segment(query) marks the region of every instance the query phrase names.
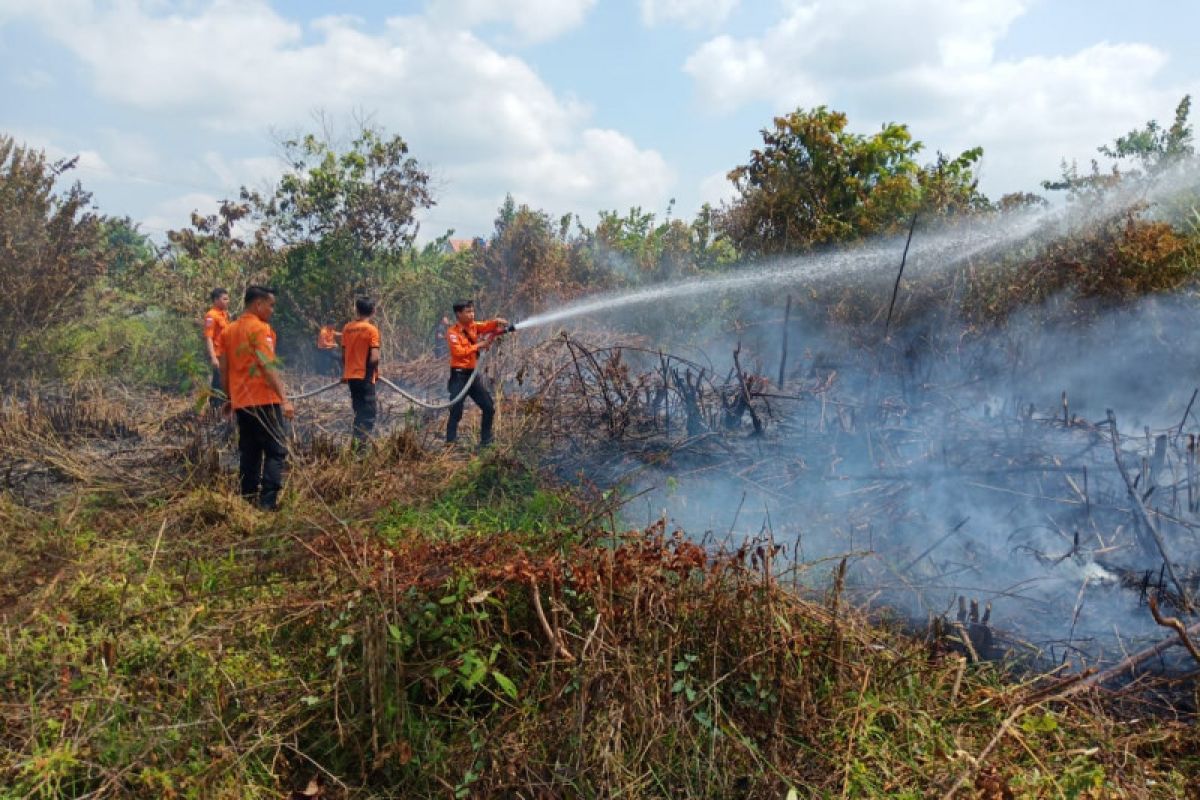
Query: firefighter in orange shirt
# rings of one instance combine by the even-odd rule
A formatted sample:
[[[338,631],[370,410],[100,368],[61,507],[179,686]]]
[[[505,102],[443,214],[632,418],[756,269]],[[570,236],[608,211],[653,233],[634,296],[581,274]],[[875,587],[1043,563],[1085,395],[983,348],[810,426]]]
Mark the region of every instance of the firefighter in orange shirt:
[[[446,331],[446,338],[449,346],[451,371],[447,389],[451,398],[457,396],[471,378],[477,365],[478,353],[488,349],[496,336],[503,334],[509,327],[508,320],[497,318],[480,323],[476,322],[473,301],[465,300],[453,304],[457,322]],[[478,376],[467,394],[481,410],[482,416],[480,435],[480,447],[485,447],[492,443],[495,408],[493,400],[482,377]],[[451,406],[446,433],[446,441],[451,444],[457,441],[458,426],[464,410],[465,402],[465,398]]]
[[[373,431],[377,413],[376,383],[379,369],[381,340],[377,327],[370,321],[375,311],[375,304],[370,298],[360,297],[355,300],[356,320],[345,325],[342,332],[343,348],[343,368],[342,379],[349,387],[354,415],[352,439],[353,447],[361,446]]]
[[[274,289],[260,286],[249,286],[244,295],[245,310],[240,318],[225,329],[222,339],[221,372],[224,390],[228,399],[224,410],[236,416],[239,435],[239,471],[241,494],[264,510],[277,510],[287,452],[285,419],[294,417],[294,410],[279,372],[275,356],[276,336],[269,324],[276,302]]]
[[[206,352],[211,367],[211,382],[210,407],[219,408],[226,398],[223,392],[220,369],[221,339],[223,332],[230,323],[228,312],[230,298],[227,289],[218,287],[213,289],[210,294],[212,305],[205,315],[203,322],[203,333]]]
[[[342,332],[336,330],[332,323],[327,323],[318,330],[317,345],[319,356],[319,370],[331,374],[340,375],[342,371],[342,360],[337,352],[337,339],[342,336]]]

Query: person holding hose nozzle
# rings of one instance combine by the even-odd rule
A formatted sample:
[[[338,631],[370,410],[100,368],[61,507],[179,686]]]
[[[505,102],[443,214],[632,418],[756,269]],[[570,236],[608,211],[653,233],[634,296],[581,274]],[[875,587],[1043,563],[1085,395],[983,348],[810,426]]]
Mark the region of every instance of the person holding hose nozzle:
[[[473,300],[461,300],[452,305],[457,321],[447,331],[446,336],[450,353],[450,374],[447,389],[451,398],[457,396],[471,379],[477,366],[478,354],[491,346],[495,338],[509,331],[510,326],[507,320],[499,317],[483,322],[476,322]],[[482,416],[480,435],[480,447],[486,447],[492,443],[495,409],[493,400],[481,376],[474,380],[467,394],[481,410]],[[447,425],[446,440],[449,445],[457,441],[458,426],[464,410],[465,397],[451,406]]]
[[[219,360],[223,387],[228,399],[223,408],[225,415],[236,415],[239,437],[239,474],[241,495],[264,510],[278,511],[278,495],[282,487],[283,471],[287,456],[285,419],[294,417],[294,408],[278,370],[275,352],[277,336],[269,324],[276,302],[274,289],[254,285],[247,287],[244,298],[245,311],[238,320],[227,327],[222,336],[222,353]]]
[[[357,448],[363,445],[374,429],[377,412],[376,384],[379,368],[381,340],[377,327],[370,321],[375,311],[375,304],[370,298],[360,297],[355,300],[356,320],[345,325],[342,332],[344,358],[342,379],[349,387],[354,416],[352,439],[352,447]]]

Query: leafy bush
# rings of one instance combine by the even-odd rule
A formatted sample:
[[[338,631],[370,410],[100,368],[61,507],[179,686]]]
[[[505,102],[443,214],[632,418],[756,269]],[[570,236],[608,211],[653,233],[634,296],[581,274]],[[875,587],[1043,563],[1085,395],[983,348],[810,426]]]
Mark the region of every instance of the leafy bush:
[[[13,138],[0,134],[0,332],[0,381],[36,370],[40,363],[28,354],[37,354],[37,333],[74,315],[91,284],[105,272],[106,261],[101,239],[100,218],[90,210],[91,197],[77,182],[60,194],[53,190],[60,177],[74,166],[75,159],[49,163],[41,152],[17,145]]]

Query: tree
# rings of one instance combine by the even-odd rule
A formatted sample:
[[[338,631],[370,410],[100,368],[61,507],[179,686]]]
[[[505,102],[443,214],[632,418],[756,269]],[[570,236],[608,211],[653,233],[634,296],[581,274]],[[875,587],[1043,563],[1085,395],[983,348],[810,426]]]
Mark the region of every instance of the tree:
[[[260,224],[264,238],[282,245],[273,280],[280,285],[282,305],[279,325],[298,335],[331,318],[341,318],[350,313],[354,296],[365,293],[385,301],[406,256],[410,256],[419,225],[415,217],[417,210],[434,206],[428,175],[409,154],[408,146],[400,136],[389,136],[363,122],[348,149],[340,150],[327,134],[309,134],[282,142],[288,169],[268,197],[243,188],[240,197]],[[379,321],[386,325],[386,308]]]
[[[1117,138],[1111,146],[1107,145],[1097,148],[1102,154],[1117,160],[1136,159],[1145,174],[1152,175],[1192,157],[1194,153],[1192,127],[1187,123],[1190,112],[1190,95],[1185,95],[1175,109],[1174,121],[1170,127],[1164,129],[1154,120],[1149,121],[1144,127]]]
[[[10,136],[0,135],[0,331],[0,381],[28,372],[31,354],[22,354],[24,344],[33,347],[32,334],[66,320],[76,312],[90,285],[105,272],[106,262],[102,240],[101,218],[91,210],[91,196],[76,182],[61,193],[54,192],[57,181],[77,163],[75,158],[48,163],[44,153],[19,145]]]
[[[236,303],[242,290],[249,284],[270,282],[277,268],[279,257],[261,223],[257,228],[251,218],[252,209],[247,202],[223,200],[215,212],[205,215],[192,211],[189,227],[167,231],[168,247],[153,268],[153,281],[143,281],[138,290],[145,298],[162,307],[198,322],[212,289],[219,286],[229,289]]]
[[[720,234],[718,230],[719,215],[709,203],[704,203],[691,225],[694,252],[698,269],[702,271],[711,271],[721,269],[736,261],[738,257],[737,250],[727,237]]]
[[[482,250],[478,263],[477,283],[481,289],[510,311],[525,313],[541,307],[547,300],[562,298],[570,293],[570,261],[568,249],[561,235],[563,226],[544,211],[535,210],[524,204],[518,206],[511,196],[507,196],[498,213],[493,234],[486,248]]]
[[[243,188],[242,194],[285,244],[311,242],[333,235],[345,238],[368,255],[381,249],[410,248],[419,227],[414,215],[418,209],[433,207],[434,201],[428,187],[429,177],[408,154],[408,146],[400,136],[386,138],[382,132],[364,123],[346,152],[339,152],[328,138],[310,134],[283,142],[284,156],[290,166],[269,198]]]
[[[973,167],[983,153],[976,147],[952,159],[940,156],[937,163],[924,170],[915,158],[923,146],[913,139],[905,125],[888,123],[870,137],[846,131],[848,117],[823,106],[809,111],[799,110],[775,119],[772,128],[761,131],[765,147],[752,151],[750,161],[727,174],[740,195],[719,213],[719,228],[742,254],[758,256],[800,251],[816,246],[899,230],[919,207],[945,213],[973,210],[989,205],[977,189]]]
[[[728,253],[729,248],[713,250],[712,211],[709,205],[703,206],[695,224],[690,225],[670,216],[673,200],[665,219],[659,224],[654,214],[633,206],[625,216],[615,211],[601,211],[595,230],[585,234],[595,262],[606,266],[632,283],[672,280],[690,276],[703,268],[717,265],[722,253]]]
[[[1060,179],[1042,181],[1043,188],[1052,191],[1065,191],[1071,201],[1093,202],[1106,192],[1129,180],[1154,179],[1194,159],[1193,130],[1189,123],[1190,109],[1190,96],[1185,95],[1176,107],[1173,123],[1165,129],[1156,120],[1150,120],[1142,127],[1117,138],[1111,145],[1101,145],[1097,151],[1115,161],[1108,171],[1102,171],[1097,161],[1092,159],[1089,173],[1081,173],[1076,163],[1062,161]],[[1132,162],[1133,166],[1122,169],[1122,162]]]

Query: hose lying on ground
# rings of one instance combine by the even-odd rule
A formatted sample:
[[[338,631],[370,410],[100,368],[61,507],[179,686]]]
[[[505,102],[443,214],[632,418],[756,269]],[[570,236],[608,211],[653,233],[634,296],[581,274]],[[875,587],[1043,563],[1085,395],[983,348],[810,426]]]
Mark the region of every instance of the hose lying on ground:
[[[290,395],[287,398],[292,401],[308,398],[324,392],[335,387],[342,385],[342,381],[339,380],[309,391],[298,394]]]
[[[448,408],[463,400],[478,376],[480,367],[487,353],[485,353],[480,355],[478,364],[462,390],[453,398],[448,401],[440,403],[432,403],[414,396],[382,376],[378,380],[411,402],[429,410],[440,410]],[[308,398],[324,392],[337,386],[342,385],[342,381],[336,381],[306,392],[294,395],[289,395],[288,399],[293,401]]]
[[[413,403],[429,410],[440,410],[449,408],[462,400],[470,390],[478,374],[478,366],[468,380],[459,394],[447,402],[439,403],[432,403],[419,399],[396,385],[387,379],[381,377],[380,381]]]

